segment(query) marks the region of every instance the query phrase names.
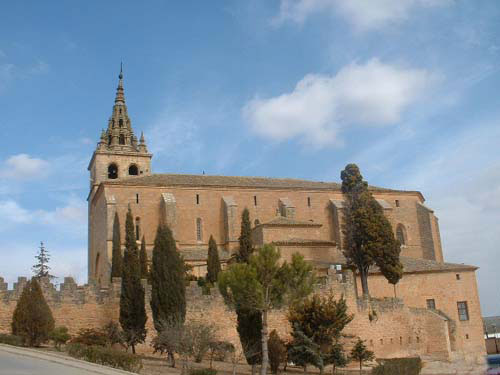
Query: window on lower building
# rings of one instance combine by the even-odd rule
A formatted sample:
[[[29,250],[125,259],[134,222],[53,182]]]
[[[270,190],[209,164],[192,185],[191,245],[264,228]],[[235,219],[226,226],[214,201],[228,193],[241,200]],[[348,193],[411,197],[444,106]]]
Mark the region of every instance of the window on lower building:
[[[307,203],[308,207],[311,207],[311,198],[309,197],[307,197]]]
[[[136,204],[139,204],[139,195],[140,194],[136,193]]]
[[[399,200],[395,200],[395,203],[396,207],[400,207],[400,201]]]
[[[129,166],[129,175],[138,175],[138,169],[137,165],[133,164]]]
[[[460,280],[460,274],[456,274],[456,280]]]
[[[406,244],[406,230],[403,224],[398,224],[397,228],[396,229],[396,237],[399,242],[400,242],[401,246],[407,245]]]
[[[469,320],[469,316],[468,307],[467,301],[459,301],[461,302],[457,302],[457,304],[459,319],[461,321],[467,321]]]
[[[199,204],[200,203],[200,199],[199,194],[196,194],[196,204]]]
[[[257,196],[254,196],[254,206],[257,206]]]
[[[436,309],[435,300],[433,299],[427,299],[426,301],[427,305],[427,308],[430,309]]]
[[[196,221],[196,231],[197,241],[202,241],[202,220],[201,218],[197,218]]]

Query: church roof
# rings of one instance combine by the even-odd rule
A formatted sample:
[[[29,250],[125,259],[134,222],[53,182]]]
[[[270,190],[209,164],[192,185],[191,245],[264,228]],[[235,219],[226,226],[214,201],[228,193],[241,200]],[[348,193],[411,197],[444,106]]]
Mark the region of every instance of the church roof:
[[[341,183],[304,180],[300,179],[284,178],[253,177],[235,176],[200,175],[178,174],[154,174],[146,176],[128,177],[114,180],[106,181],[106,184],[117,185],[142,186],[155,186],[159,187],[176,186],[212,186],[235,187],[266,188],[270,188],[285,189],[289,188],[319,190],[335,190],[340,191],[341,187]],[[370,186],[370,190],[377,192],[394,192],[400,190],[395,190]]]
[[[442,263],[432,260],[420,259],[408,257],[400,256],[400,260],[403,265],[404,271],[405,274],[412,273],[442,272],[463,271],[473,271],[478,269],[478,267],[463,264],[449,263]],[[329,267],[332,262],[315,261],[314,264],[319,267]],[[336,261],[340,264],[346,264],[345,256],[339,254]],[[370,273],[379,273],[379,268],[375,266],[370,268]]]
[[[280,216],[278,216],[267,222],[259,224],[261,226],[308,226],[308,227],[312,226],[319,227],[323,225],[319,223],[315,223],[311,221],[306,221],[298,220],[291,218]]]

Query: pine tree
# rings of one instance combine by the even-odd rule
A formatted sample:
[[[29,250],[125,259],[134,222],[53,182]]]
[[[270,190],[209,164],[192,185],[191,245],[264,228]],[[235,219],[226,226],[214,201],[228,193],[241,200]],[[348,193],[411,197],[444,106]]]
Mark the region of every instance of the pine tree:
[[[125,233],[125,248],[123,260],[122,282],[120,300],[120,323],[125,334],[128,345],[132,347],[133,354],[135,351],[135,346],[137,343],[144,342],[146,334],[145,324],[147,319],[145,308],[145,294],[144,289],[141,283],[141,272],[140,267],[139,254],[135,237],[132,213],[130,207],[126,215]]]
[[[355,345],[352,349],[350,354],[352,359],[358,361],[359,363],[360,375],[362,372],[362,364],[367,361],[374,359],[374,354],[373,352],[368,350],[364,344],[364,341],[359,338],[358,339]]]
[[[185,282],[186,267],[182,258],[177,250],[175,240],[169,227],[161,224],[158,227],[153,249],[152,258],[152,264],[150,273],[151,283],[151,299],[150,303],[152,311],[154,326],[160,336],[163,332],[169,332],[176,329],[184,323],[186,311]],[[173,367],[175,365],[174,356],[174,352],[172,348],[167,348],[167,352]]]
[[[116,211],[113,224],[112,250],[112,258],[111,275],[111,279],[114,277],[121,277],[123,269],[123,258],[121,250],[121,245],[120,226],[119,217]]]
[[[140,263],[141,275],[141,279],[149,279],[148,262],[146,247],[146,245],[145,236],[143,235],[141,243],[140,254]]]
[[[288,318],[294,330],[298,330],[317,345],[318,350],[317,355],[321,357],[321,361],[314,361],[324,367],[319,367],[321,374],[326,365],[332,363],[331,360],[337,360],[340,354],[338,350],[343,348],[339,343],[343,329],[352,321],[353,315],[348,313],[347,304],[343,296],[337,300],[332,293],[323,297],[317,294],[310,297],[291,306],[288,314]]]
[[[310,338],[303,333],[298,327],[294,327],[291,334],[292,338],[288,348],[288,360],[296,365],[303,367],[305,372],[308,363],[318,368],[324,368],[323,360],[320,354],[320,347]]]
[[[291,263],[281,262],[279,251],[271,244],[265,244],[257,253],[251,256],[249,264],[239,263],[230,265],[227,270],[221,273],[218,282],[219,289],[227,304],[237,309],[242,308],[260,311],[262,315],[262,358],[261,375],[266,375],[268,363],[268,316],[271,311],[282,307],[287,304],[305,297],[312,292],[314,280],[311,266],[305,262],[300,253],[293,254]]]
[[[211,235],[209,240],[208,247],[207,271],[207,281],[211,283],[215,283],[221,270],[221,266],[218,253],[217,245],[212,235]]]
[[[358,167],[354,164],[348,164],[341,173],[342,183],[342,190],[345,196],[343,229],[344,241],[343,251],[348,263],[356,268],[359,273],[364,296],[369,296],[368,281],[368,273],[371,266],[376,264],[387,279],[395,285],[403,275],[403,267],[399,260],[400,246],[394,236],[391,225],[385,216],[382,208],[372,195],[368,189],[368,185],[363,179]]]
[[[40,242],[39,252],[35,257],[37,262],[32,268],[33,272],[37,278],[45,278],[52,279],[56,277],[50,274],[50,267],[48,264],[50,260],[50,255],[48,251],[45,247],[43,242]]]
[[[12,327],[12,334],[22,337],[26,345],[31,346],[38,346],[49,339],[49,334],[54,328],[54,320],[50,309],[43,295],[40,285],[37,280],[37,277],[33,277],[32,280],[27,282],[19,299],[13,314]]]

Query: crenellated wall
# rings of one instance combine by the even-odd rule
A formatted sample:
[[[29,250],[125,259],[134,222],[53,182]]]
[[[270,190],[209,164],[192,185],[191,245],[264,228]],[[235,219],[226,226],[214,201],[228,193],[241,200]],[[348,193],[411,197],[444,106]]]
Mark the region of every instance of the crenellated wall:
[[[419,356],[430,363],[438,363],[442,366],[455,366],[459,362],[462,367],[474,368],[480,365],[484,352],[480,350],[464,352],[463,342],[453,337],[453,321],[438,311],[434,311],[423,308],[407,307],[401,299],[390,298],[363,300],[357,298],[354,280],[350,271],[339,272],[332,269],[317,288],[318,293],[334,293],[338,298],[342,295],[346,298],[350,312],[354,314],[354,319],[345,330],[347,336],[346,343],[348,349],[355,338],[360,337],[367,342],[368,347],[375,352],[378,358]],[[42,282],[42,288],[57,324],[67,326],[72,335],[82,328],[101,328],[111,320],[118,320],[119,310],[120,278],[115,278],[108,288],[99,289],[93,285],[78,286],[72,278],[66,278],[57,291],[51,283]],[[217,289],[212,287],[210,295],[205,295],[194,281],[187,288],[187,320],[201,321],[213,324],[217,328],[220,339],[228,340],[238,348],[240,347],[236,326],[236,315],[226,307]],[[26,278],[20,277],[12,290],[7,290],[7,285],[0,277],[0,332],[9,332],[12,315],[23,288],[26,283]],[[285,310],[271,312],[269,317],[270,329],[276,329],[282,337],[288,337],[290,329]],[[138,349],[150,352],[149,343],[155,333],[152,322],[150,306],[146,303],[148,318],[147,327],[149,332],[147,342]],[[150,299],[150,286],[146,286],[146,300]]]

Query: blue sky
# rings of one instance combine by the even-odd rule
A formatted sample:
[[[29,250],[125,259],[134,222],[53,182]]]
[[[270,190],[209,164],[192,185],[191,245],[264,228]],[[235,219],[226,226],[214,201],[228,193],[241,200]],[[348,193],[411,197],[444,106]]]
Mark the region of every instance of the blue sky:
[[[154,172],[197,173],[294,177],[338,182],[340,170],[349,162],[358,162],[366,179],[373,185],[421,191],[439,218],[446,260],[479,265],[478,279],[484,315],[500,314],[500,292],[497,287],[500,208],[500,95],[500,32],[499,27],[500,5],[497,1],[405,0],[280,0],[148,2],[144,4],[132,1],[43,2],[35,1],[12,2],[1,4],[0,43],[0,134],[4,143],[0,151],[0,276],[13,283],[18,275],[28,275],[39,240],[44,240],[52,254],[55,275],[71,275],[86,282],[86,198],[88,191],[87,165],[100,133],[111,113],[120,61],[124,62],[125,92],[132,123],[137,135],[142,129],[152,152]]]

